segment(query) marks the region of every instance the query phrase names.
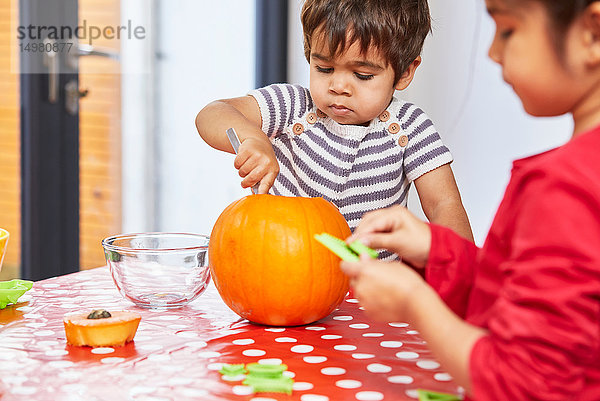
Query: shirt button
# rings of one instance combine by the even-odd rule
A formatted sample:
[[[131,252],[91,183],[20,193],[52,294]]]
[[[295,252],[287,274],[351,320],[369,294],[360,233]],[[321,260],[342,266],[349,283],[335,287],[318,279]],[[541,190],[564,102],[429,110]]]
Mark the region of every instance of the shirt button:
[[[316,114],[311,112],[307,115],[306,119],[308,123],[313,124],[317,121],[317,116]]]
[[[327,117],[327,114],[322,111],[319,109],[317,109],[316,112],[317,116],[321,118],[323,118]]]
[[[390,116],[390,115],[389,111],[386,110],[380,114],[379,117],[380,121],[385,122],[389,120]]]
[[[395,123],[393,123],[389,125],[388,130],[391,134],[395,134],[399,132],[400,131],[400,127],[399,124]]]
[[[292,130],[295,135],[300,135],[304,130],[304,126],[300,123],[295,123],[293,126]]]
[[[405,147],[408,143],[408,137],[405,135],[401,135],[399,139],[398,138],[398,143],[401,147]]]

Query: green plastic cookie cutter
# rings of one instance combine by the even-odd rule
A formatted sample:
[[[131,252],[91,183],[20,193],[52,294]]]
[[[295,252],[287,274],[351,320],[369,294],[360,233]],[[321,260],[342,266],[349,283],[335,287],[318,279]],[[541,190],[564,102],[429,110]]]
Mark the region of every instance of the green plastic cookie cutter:
[[[245,366],[250,376],[257,377],[281,377],[282,373],[287,370],[287,365],[283,364],[268,364],[250,363]]]
[[[372,258],[378,258],[378,252],[368,247],[357,240],[348,245],[342,240],[327,233],[322,233],[320,234],[315,234],[314,238],[323,245],[338,256],[343,260],[353,262],[359,261],[361,254],[366,253]]]
[[[230,376],[236,376],[244,374],[246,374],[246,370],[244,368],[244,364],[224,364],[219,372],[223,375]]]
[[[418,389],[417,392],[419,401],[459,401],[463,399],[457,395],[448,393],[444,393],[426,390]]]
[[[281,376],[272,378],[266,377],[259,377],[248,375],[242,383],[252,387],[255,393],[266,392],[275,392],[280,393],[291,394],[292,392],[294,380],[290,378],[285,376]]]
[[[12,304],[16,303],[21,296],[32,288],[34,282],[25,280],[13,279],[14,280],[0,282],[0,309],[4,309],[8,304]]]

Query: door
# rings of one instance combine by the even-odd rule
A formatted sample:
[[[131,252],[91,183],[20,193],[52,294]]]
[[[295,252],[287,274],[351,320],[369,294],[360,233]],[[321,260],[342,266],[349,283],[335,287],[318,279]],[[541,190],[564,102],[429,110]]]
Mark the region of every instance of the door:
[[[104,237],[119,232],[121,216],[120,206],[120,70],[118,61],[119,43],[112,31],[119,26],[119,1],[73,0],[20,0],[19,5],[19,24],[11,30],[18,38],[20,84],[21,232],[21,277],[36,280],[104,265],[104,258],[100,242]],[[15,245],[12,240],[9,249],[14,249]]]

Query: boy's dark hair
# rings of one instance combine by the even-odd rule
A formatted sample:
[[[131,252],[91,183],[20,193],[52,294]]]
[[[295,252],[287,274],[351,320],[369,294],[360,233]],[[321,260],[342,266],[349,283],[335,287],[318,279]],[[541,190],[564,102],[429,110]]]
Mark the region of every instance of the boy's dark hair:
[[[420,55],[425,38],[431,30],[430,16],[427,0],[306,0],[302,8],[301,17],[304,34],[304,47],[306,59],[310,62],[311,47],[314,37],[322,34],[329,45],[331,56],[338,55],[355,42],[359,43],[362,52],[366,53],[370,46],[375,47],[392,67],[395,73],[395,82],[397,82],[413,61]],[[349,32],[349,43],[345,43]]]

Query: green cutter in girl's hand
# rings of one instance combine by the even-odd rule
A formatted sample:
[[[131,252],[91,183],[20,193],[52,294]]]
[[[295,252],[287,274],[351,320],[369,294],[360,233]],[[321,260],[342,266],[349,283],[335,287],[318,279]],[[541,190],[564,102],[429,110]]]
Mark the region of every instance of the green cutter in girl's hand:
[[[4,309],[8,304],[16,303],[19,298],[26,292],[32,288],[33,282],[31,281],[14,279],[9,281],[0,281],[0,309]]]
[[[355,241],[350,244],[346,244],[343,240],[326,233],[315,234],[315,239],[345,261],[355,262],[360,260],[359,256],[364,253],[367,253],[370,257],[374,259],[378,257],[378,252],[366,246],[358,241]]]

